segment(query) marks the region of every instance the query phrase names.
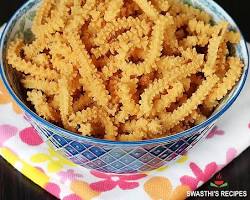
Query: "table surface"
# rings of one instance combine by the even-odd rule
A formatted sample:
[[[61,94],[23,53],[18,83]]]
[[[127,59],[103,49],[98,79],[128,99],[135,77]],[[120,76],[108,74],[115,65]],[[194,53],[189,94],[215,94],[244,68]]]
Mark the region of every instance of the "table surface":
[[[2,158],[0,156],[0,200],[52,200],[56,199],[38,186],[33,183],[21,174],[16,170]],[[244,152],[236,159],[221,171],[220,173],[225,181],[228,182],[229,186],[228,190],[247,190],[249,194],[248,195],[248,199],[250,199],[250,148],[249,148]],[[220,0],[215,0],[220,4],[229,12],[239,26],[247,40],[250,41],[250,22],[249,18],[247,18],[250,6],[249,5],[249,1],[243,0],[232,1]],[[13,13],[19,6],[25,2],[25,0],[0,0],[0,24],[6,22]],[[199,190],[214,190],[214,188],[210,189],[209,182],[202,186]],[[211,180],[214,180],[215,175]]]

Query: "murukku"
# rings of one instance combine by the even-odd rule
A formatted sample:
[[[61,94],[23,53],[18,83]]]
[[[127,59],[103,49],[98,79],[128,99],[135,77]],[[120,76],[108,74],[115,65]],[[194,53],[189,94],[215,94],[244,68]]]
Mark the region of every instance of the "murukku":
[[[197,125],[203,122],[207,119],[206,116],[205,116],[197,110],[196,110],[192,112],[190,116],[193,118],[195,125]]]
[[[43,13],[38,13],[35,17],[34,21],[34,25],[32,27],[32,31],[35,35],[37,37],[42,37],[43,35],[47,35],[57,32],[55,31],[60,31],[65,27],[66,21],[68,17],[68,10],[69,10],[68,6],[72,4],[72,1],[66,0],[60,0],[56,7],[55,11],[52,13],[50,19],[46,22],[44,24],[42,23],[40,14],[42,14]],[[46,1],[45,4],[46,6],[46,3],[49,3],[49,1]]]
[[[74,112],[80,111],[86,108],[92,104],[93,103],[92,99],[87,95],[89,94],[84,93],[86,94],[82,95],[73,102],[73,108]]]
[[[76,57],[80,58],[79,59],[78,61],[80,65],[79,72],[83,80],[82,83],[85,83],[84,86],[89,93],[99,105],[101,105],[107,108],[110,97],[105,89],[104,85],[102,81],[96,74],[96,69],[91,60],[88,54],[85,49],[84,44],[81,42],[79,37],[77,33],[79,30],[78,23],[80,23],[82,19],[78,17],[71,26],[72,26],[67,33],[66,37],[67,37],[69,42],[73,49]],[[73,29],[74,31],[71,30]]]
[[[157,20],[152,32],[152,38],[150,42],[149,50],[146,55],[145,61],[139,64],[129,63],[125,63],[121,66],[123,71],[128,75],[135,75],[139,76],[145,73],[150,73],[153,69],[154,63],[160,56],[162,50],[162,46],[164,37],[164,32],[167,26],[167,25],[172,23],[171,17],[161,17],[161,18]]]
[[[48,43],[52,41],[52,38],[50,37],[41,37],[41,38],[39,37],[30,44],[23,46],[24,54],[25,54],[25,58],[30,59],[31,59],[35,56],[40,54],[40,52],[41,52],[47,47]]]
[[[150,1],[144,0],[133,0],[142,10],[149,18],[153,20],[157,20],[159,16],[159,12],[157,10],[152,4]]]
[[[133,28],[132,26],[130,30],[123,33],[117,37],[117,41],[109,43],[108,45],[108,43],[101,45],[98,47],[91,50],[91,52],[96,56],[94,57],[98,58],[104,55],[109,52],[111,52],[112,54],[116,54],[114,53],[119,52],[119,48],[121,48],[121,43],[125,43],[129,45],[128,43],[132,43],[134,46],[138,46],[140,45],[144,47],[145,48],[146,47],[148,43],[148,39],[146,35],[149,33],[150,28],[145,28],[146,26],[143,28],[139,25],[134,27]]]
[[[89,122],[92,123],[101,122],[101,125],[104,126],[105,130],[105,135],[105,139],[114,140],[115,140],[116,137],[118,133],[117,132],[117,127],[115,127],[112,121],[112,120],[105,111],[96,107],[92,107],[94,108],[88,108],[80,112],[76,112],[76,113],[70,116],[69,120],[69,124],[77,129],[78,125],[79,127],[78,131],[81,131],[81,134],[90,136],[94,133],[90,132],[82,132],[87,130],[86,126],[88,129],[92,129],[90,126]]]
[[[152,111],[154,114],[157,113],[161,113],[166,108],[170,106],[172,104],[170,103],[176,102],[177,98],[183,94],[184,90],[183,84],[179,82],[178,82],[174,84],[173,84],[171,89],[169,89],[168,93],[164,95],[161,95],[160,99],[156,100],[154,103]]]
[[[34,64],[29,61],[27,61],[21,57],[22,49],[22,48],[24,45],[23,41],[21,40],[16,40],[16,41],[11,43],[8,49],[7,55],[8,63],[12,65],[15,69],[27,75],[31,75],[35,76],[39,78],[45,78],[49,80],[54,80],[58,79],[59,75],[55,70],[52,70],[48,68],[39,67],[35,64]]]
[[[137,27],[139,24],[141,28],[148,29],[148,26],[143,19],[142,21],[138,18],[129,17],[127,18],[118,18],[117,20],[107,23],[97,34],[96,38],[94,38],[94,44],[97,45],[102,45],[106,43],[111,37],[112,35],[116,33],[120,30],[125,29],[125,30],[130,28],[133,27]]]
[[[50,95],[54,95],[58,93],[58,83],[54,81],[50,81],[46,80],[38,79],[34,77],[30,76],[26,76],[25,78],[21,80],[21,82],[25,88],[29,89],[33,89],[43,91],[45,94]]]
[[[41,91],[36,90],[32,90],[27,92],[27,100],[31,102],[33,104],[36,111],[39,115],[43,117],[47,120],[55,122],[59,122],[59,120],[60,118],[58,113],[51,107],[49,105],[45,96],[46,95],[43,95]]]
[[[113,21],[118,15],[122,6],[123,6],[123,0],[110,0],[109,5],[108,3],[107,11],[106,9],[104,17],[105,21],[110,22],[108,21]]]
[[[214,31],[214,27],[209,24],[205,24],[205,22],[203,21],[198,21],[195,19],[191,19],[193,20],[189,20],[188,25],[188,30],[192,33],[194,33],[198,35],[211,35],[213,34],[215,30]]]
[[[164,11],[162,12],[167,12],[170,6],[169,5],[168,1],[164,0],[151,0],[151,1],[154,7],[155,6],[160,12]]]
[[[207,61],[204,67],[203,71],[206,76],[209,76],[216,72],[216,62],[218,51],[222,38],[221,36],[216,36],[218,37],[211,38],[209,42],[208,49],[207,57]]]
[[[153,101],[156,96],[157,95],[163,92],[168,89],[169,89],[169,85],[166,83],[164,79],[161,79],[157,80],[151,84],[149,86],[144,92],[141,96],[140,107],[140,115],[143,116],[143,115],[147,116],[149,115],[151,110],[152,110],[153,105]]]
[[[111,102],[114,106],[115,105],[119,104],[120,100],[118,92],[119,88],[118,88],[119,86],[118,85],[120,80],[119,79],[118,75],[114,76],[112,76],[108,82],[107,86],[106,86],[109,92],[110,92],[111,98]]]
[[[148,138],[148,134],[153,134],[157,135],[158,133],[162,131],[162,125],[160,124],[160,120],[152,119],[153,120],[148,120],[144,118],[141,118],[137,120],[133,120],[125,123],[122,129],[122,131],[126,133],[127,132],[131,134],[120,134],[118,135],[118,139],[122,141],[127,141],[142,140],[146,138]]]
[[[182,54],[183,58],[187,58],[183,60],[187,60],[191,58],[192,58],[191,62],[190,62],[186,64],[185,61],[181,64],[183,65],[175,65],[178,67],[173,68],[170,70],[169,71],[167,70],[164,71],[163,75],[165,82],[166,83],[170,84],[177,80],[180,80],[198,72],[201,71],[201,66],[203,65],[204,61],[204,55],[201,54],[197,54],[197,53],[195,49],[191,50],[192,49],[188,49],[184,51],[182,51]]]
[[[208,45],[209,41],[210,38],[206,35],[204,34],[200,36],[189,36],[180,41],[180,47],[181,45],[184,49],[197,46],[204,47],[207,45]]]
[[[192,7],[181,0],[43,0],[37,12],[32,27],[33,35],[32,40],[16,39],[10,43],[7,52],[7,63],[18,72],[17,77],[20,77],[20,83],[27,95],[27,100],[38,115],[66,129],[85,136],[110,140],[133,141],[151,139],[163,137],[181,132],[201,123],[210,116],[225,96],[229,94],[240,78],[244,64],[236,54],[235,47],[240,41],[240,33],[230,29],[227,22],[210,23],[212,19],[209,14],[197,8]]]
[[[68,125],[68,118],[72,113],[73,109],[72,107],[73,103],[73,99],[70,94],[70,91],[68,81],[65,77],[63,77],[58,81],[59,89],[59,108],[62,121],[63,125],[67,127]]]
[[[192,95],[190,99],[188,99],[186,103],[179,107],[171,113],[164,113],[160,116],[163,124],[167,130],[171,129],[181,121],[185,119],[184,118],[190,114],[202,103],[213,88],[215,85],[219,80],[219,78],[215,75],[212,76],[207,78],[207,80],[203,81],[203,83],[199,87],[196,92]]]
[[[229,69],[226,73],[222,80],[216,87],[213,91],[204,102],[205,104],[208,108],[212,108],[218,105],[219,102],[218,101],[222,99],[233,87],[235,84],[239,79],[241,75],[242,71],[243,64],[239,58],[231,57],[230,56],[227,60],[228,66],[229,64]]]
[[[240,42],[241,38],[241,36],[239,32],[235,32],[231,31],[230,32],[226,32],[225,35],[225,40],[233,44],[238,44]]]
[[[48,22],[48,16],[50,15],[52,15],[53,11],[52,13],[52,8],[55,7],[56,3],[56,0],[44,0],[41,5],[39,10],[37,12],[33,22],[33,26],[32,27],[34,33],[34,30],[38,30],[41,26],[42,25],[47,22]],[[49,17],[51,18],[53,16]]]
[[[135,102],[132,97],[130,85],[132,84],[136,85],[138,81],[137,79],[127,80],[129,79],[125,78],[123,79],[122,79],[118,86],[118,95],[122,104],[121,109],[121,110],[117,115],[115,118],[116,118],[116,121],[120,123],[120,122],[124,123],[129,117],[129,116],[136,115],[138,115],[137,114],[139,110],[139,105],[135,103]]]
[[[223,78],[225,75],[227,69],[225,68],[227,68],[226,64],[226,60],[227,56],[229,53],[227,46],[227,43],[226,42],[222,42],[219,47],[218,51],[218,55],[216,61],[216,75],[217,73],[218,77]]]

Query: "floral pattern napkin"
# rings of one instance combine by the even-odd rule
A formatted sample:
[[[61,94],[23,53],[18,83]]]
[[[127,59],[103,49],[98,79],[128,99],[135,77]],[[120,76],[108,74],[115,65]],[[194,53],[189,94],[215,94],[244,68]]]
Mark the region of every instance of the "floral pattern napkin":
[[[187,191],[194,190],[208,180],[218,171],[229,163],[250,145],[250,116],[249,112],[250,104],[250,78],[239,98],[229,111],[225,114],[206,138],[174,163],[166,167],[162,167],[156,170],[141,174],[120,175],[108,174],[83,168],[72,163],[55,152],[48,144],[44,143],[37,133],[25,119],[21,111],[18,107],[12,100],[5,89],[0,80],[0,155],[4,158],[18,170],[27,177],[53,195],[63,200],[88,200],[92,199],[99,200],[124,200],[137,198],[138,199],[170,200],[185,199]]]

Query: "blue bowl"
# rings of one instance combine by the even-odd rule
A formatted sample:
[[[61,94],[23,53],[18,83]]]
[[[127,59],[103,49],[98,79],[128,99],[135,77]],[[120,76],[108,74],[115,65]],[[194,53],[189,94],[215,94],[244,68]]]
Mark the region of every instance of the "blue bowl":
[[[211,117],[202,123],[190,129],[180,133],[159,139],[155,139],[133,142],[119,142],[82,136],[66,130],[55,125],[47,121],[40,117],[28,107],[18,79],[19,73],[12,68],[8,66],[6,59],[6,50],[10,41],[17,36],[22,35],[27,39],[31,39],[32,35],[30,29],[32,20],[41,0],[30,0],[19,9],[10,20],[4,30],[1,39],[0,49],[1,65],[0,71],[3,82],[12,97],[24,112],[28,120],[46,142],[53,146],[56,151],[60,153],[73,162],[84,167],[111,173],[130,173],[147,171],[155,169],[168,164],[179,156],[186,152],[205,136],[206,136],[220,117],[234,102],[240,93],[244,85],[247,76],[249,60],[246,43],[243,38],[236,48],[237,55],[241,57],[245,64],[244,70],[241,79],[228,96],[223,101]],[[189,0],[188,3],[204,10],[212,15],[215,21],[225,20],[229,22],[233,29],[239,30],[235,23],[232,19],[221,7],[211,0]]]

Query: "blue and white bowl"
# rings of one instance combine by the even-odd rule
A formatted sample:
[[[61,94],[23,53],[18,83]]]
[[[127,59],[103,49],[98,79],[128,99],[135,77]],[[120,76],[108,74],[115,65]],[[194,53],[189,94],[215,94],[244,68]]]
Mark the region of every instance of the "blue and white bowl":
[[[168,164],[187,151],[208,134],[216,122],[234,102],[240,93],[246,80],[248,68],[248,54],[246,44],[243,38],[236,48],[237,55],[241,57],[245,64],[244,70],[240,80],[233,90],[224,100],[210,118],[198,125],[186,131],[170,136],[162,138],[135,142],[118,142],[99,139],[82,136],[66,130],[55,125],[41,118],[26,105],[25,94],[22,93],[19,80],[18,81],[19,74],[12,68],[8,66],[6,58],[6,50],[10,41],[16,37],[22,35],[28,40],[32,40],[32,34],[30,30],[32,20],[41,1],[39,0],[30,0],[18,10],[10,20],[5,28],[1,38],[0,54],[1,60],[1,66],[0,71],[3,82],[10,94],[25,113],[29,121],[45,141],[52,145],[57,152],[62,154],[73,162],[84,167],[112,173],[127,173],[140,172],[152,170]],[[218,5],[213,0],[190,0],[185,2],[202,9],[209,13],[213,16],[215,21],[226,20],[231,24],[232,29],[239,30],[232,18]]]

